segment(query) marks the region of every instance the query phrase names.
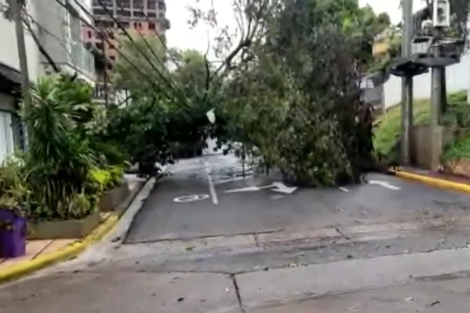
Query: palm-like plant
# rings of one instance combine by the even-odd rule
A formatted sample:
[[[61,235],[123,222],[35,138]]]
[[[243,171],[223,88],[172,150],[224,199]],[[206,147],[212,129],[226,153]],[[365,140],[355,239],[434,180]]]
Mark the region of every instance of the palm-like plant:
[[[32,189],[33,217],[48,218],[77,218],[88,214],[91,209],[91,204],[79,209],[75,200],[83,202],[82,198],[78,199],[76,194],[82,194],[85,188],[88,172],[94,164],[94,156],[87,139],[82,134],[80,121],[76,108],[76,97],[68,97],[64,95],[65,92],[70,93],[69,87],[61,88],[61,78],[53,76],[41,79],[31,90],[31,105],[24,108],[24,117],[28,130],[29,151],[26,160],[28,170],[27,177]]]

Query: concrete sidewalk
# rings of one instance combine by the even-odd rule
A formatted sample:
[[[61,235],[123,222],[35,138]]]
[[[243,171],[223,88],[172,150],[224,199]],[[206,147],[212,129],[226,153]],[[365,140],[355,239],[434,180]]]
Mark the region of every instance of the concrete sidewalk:
[[[377,288],[333,295],[326,295],[307,300],[273,306],[269,306],[253,309],[247,309],[245,313],[359,313],[417,313],[421,312],[430,313],[456,313],[467,312],[470,305],[470,297],[469,278],[463,278],[447,279],[443,277],[440,279],[416,281],[407,285],[401,285],[383,288]]]

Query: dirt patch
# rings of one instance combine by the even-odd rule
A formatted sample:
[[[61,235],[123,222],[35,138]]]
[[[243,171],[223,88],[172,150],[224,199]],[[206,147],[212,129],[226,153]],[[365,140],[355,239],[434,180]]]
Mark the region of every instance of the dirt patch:
[[[457,159],[459,160],[454,160],[446,161],[444,164],[444,172],[450,174],[470,178],[470,159]]]

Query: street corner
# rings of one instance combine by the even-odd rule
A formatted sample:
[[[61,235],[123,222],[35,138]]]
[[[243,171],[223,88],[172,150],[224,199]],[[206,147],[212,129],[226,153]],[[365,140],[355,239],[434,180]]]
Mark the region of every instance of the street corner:
[[[97,243],[105,239],[107,235],[114,232],[124,232],[123,227],[128,228],[130,224],[125,222],[130,218],[123,218],[142,206],[141,201],[135,201],[146,187],[149,193],[152,182],[132,184],[130,195],[124,200],[123,205],[127,208],[118,212],[113,212],[101,213],[101,223],[84,238],[44,240],[33,240],[27,241],[26,250],[26,255],[20,258],[0,260],[0,283],[11,281],[44,269],[55,264],[75,258]],[[124,220],[119,224],[121,218]]]
[[[77,256],[92,244],[102,239],[107,233],[111,231],[118,221],[118,215],[111,215],[86,237],[84,239],[62,240],[56,240],[42,241],[44,245],[42,250],[37,251],[38,247],[34,242],[27,242],[27,251],[26,256],[16,259],[6,260],[0,264],[0,283],[17,279],[24,276],[35,272],[62,261],[65,261]],[[28,247],[30,247],[29,252]]]

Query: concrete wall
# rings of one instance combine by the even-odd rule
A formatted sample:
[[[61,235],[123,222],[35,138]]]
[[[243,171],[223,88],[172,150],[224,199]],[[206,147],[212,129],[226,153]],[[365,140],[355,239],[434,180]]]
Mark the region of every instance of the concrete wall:
[[[470,83],[470,53],[467,53],[462,56],[460,63],[449,66],[446,70],[447,88],[447,92],[454,92],[469,89]],[[384,96],[385,106],[388,107],[396,104],[401,101],[401,78],[392,75],[384,86]],[[414,77],[414,99],[425,98],[430,98],[431,92],[431,70],[430,72]]]
[[[13,21],[8,20],[0,13],[0,36],[1,40],[0,55],[0,62],[1,62],[19,71],[20,70],[15,29],[15,25]],[[37,77],[41,75],[41,69],[39,63],[40,59],[37,47],[31,35],[26,30],[25,37],[25,42],[27,53],[29,75],[31,81],[36,81]],[[34,9],[31,5],[28,9],[29,14],[34,17],[37,15]],[[6,7],[6,0],[0,0],[0,7]]]
[[[57,4],[55,0],[43,0],[41,1],[37,1],[34,5],[36,8],[38,18],[37,19],[38,23],[42,26],[38,31],[41,43],[55,62],[60,63],[67,63],[67,48],[65,38],[67,27],[65,12],[66,10],[58,4]],[[41,56],[41,63],[47,63],[46,57]]]
[[[429,125],[421,125],[419,126],[414,126],[412,132],[412,145],[411,158],[412,164],[422,168],[430,169],[432,161],[432,144],[431,146],[432,134]],[[455,128],[447,127],[440,127],[438,136],[439,140],[439,155],[441,155],[447,145],[470,134],[470,129]]]

